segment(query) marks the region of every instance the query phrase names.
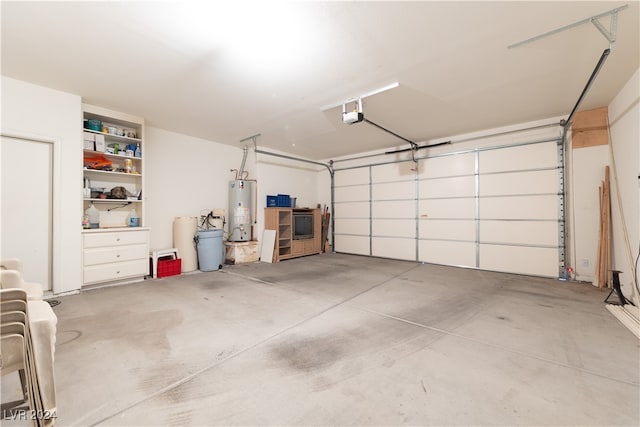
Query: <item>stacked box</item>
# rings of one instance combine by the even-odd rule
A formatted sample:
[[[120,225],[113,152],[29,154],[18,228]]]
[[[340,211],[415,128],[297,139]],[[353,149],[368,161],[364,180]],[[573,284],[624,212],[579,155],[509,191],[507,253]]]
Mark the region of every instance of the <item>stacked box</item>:
[[[86,150],[95,150],[95,134],[88,132],[83,132],[83,148]]]

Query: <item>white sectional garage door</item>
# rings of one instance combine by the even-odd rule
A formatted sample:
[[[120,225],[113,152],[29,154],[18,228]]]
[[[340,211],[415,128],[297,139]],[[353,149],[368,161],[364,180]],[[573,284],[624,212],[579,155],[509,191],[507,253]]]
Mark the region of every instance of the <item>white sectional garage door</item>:
[[[558,277],[559,263],[563,255],[560,238],[563,202],[560,189],[563,167],[557,139],[542,142],[514,144],[508,147],[481,148],[462,152],[435,155],[418,161],[362,166],[335,171],[335,247],[337,252],[357,254],[549,277]]]

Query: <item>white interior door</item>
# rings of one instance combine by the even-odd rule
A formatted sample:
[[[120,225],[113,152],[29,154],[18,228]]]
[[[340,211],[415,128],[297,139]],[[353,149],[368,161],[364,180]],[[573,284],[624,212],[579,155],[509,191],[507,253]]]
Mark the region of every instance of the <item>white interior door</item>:
[[[2,136],[0,142],[0,162],[1,166],[0,179],[1,193],[0,254],[1,258],[21,258],[23,265],[23,276],[26,281],[40,283],[45,290],[51,290],[52,280],[52,210],[53,194],[52,190],[53,176],[53,144],[31,140]]]

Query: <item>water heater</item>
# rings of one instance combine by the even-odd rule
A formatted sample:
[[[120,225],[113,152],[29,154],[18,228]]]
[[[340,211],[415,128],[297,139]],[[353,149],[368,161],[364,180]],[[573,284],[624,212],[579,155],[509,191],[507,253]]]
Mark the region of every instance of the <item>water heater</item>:
[[[228,213],[229,234],[228,241],[250,241],[252,236],[252,207],[251,203],[252,199],[252,181],[238,180],[233,180],[229,182],[229,215]]]

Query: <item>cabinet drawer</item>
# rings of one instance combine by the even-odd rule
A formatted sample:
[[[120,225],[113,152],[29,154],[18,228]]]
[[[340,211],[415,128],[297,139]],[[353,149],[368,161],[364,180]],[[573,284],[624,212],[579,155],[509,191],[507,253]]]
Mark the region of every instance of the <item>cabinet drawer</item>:
[[[148,258],[148,247],[145,243],[138,245],[128,245],[99,248],[92,248],[84,250],[83,262],[85,266],[135,260],[146,259]]]
[[[148,239],[148,233],[147,229],[142,231],[128,231],[110,232],[90,234],[84,234],[84,248],[90,248],[112,246],[120,245],[143,244],[147,243]]]
[[[139,260],[130,261],[84,267],[84,284],[88,284],[123,279],[138,276],[148,275],[149,265],[148,259]]]

